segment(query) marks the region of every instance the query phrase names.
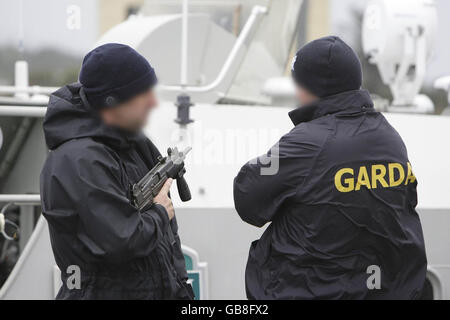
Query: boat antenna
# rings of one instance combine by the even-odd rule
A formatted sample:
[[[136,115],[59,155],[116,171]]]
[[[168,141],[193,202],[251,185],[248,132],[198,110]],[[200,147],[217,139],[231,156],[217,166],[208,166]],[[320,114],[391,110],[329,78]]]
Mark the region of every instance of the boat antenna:
[[[177,109],[177,117],[175,121],[180,127],[180,134],[179,139],[180,141],[184,140],[185,132],[187,125],[194,121],[190,118],[190,107],[193,106],[190,96],[186,92],[186,87],[188,83],[188,13],[189,15],[188,6],[188,0],[183,0],[182,4],[181,43],[181,68],[180,72],[181,92],[177,99],[176,105]]]
[[[18,49],[21,61],[22,59],[23,61],[24,53],[24,28],[23,9],[23,0],[19,0],[19,30],[18,39],[19,37]]]

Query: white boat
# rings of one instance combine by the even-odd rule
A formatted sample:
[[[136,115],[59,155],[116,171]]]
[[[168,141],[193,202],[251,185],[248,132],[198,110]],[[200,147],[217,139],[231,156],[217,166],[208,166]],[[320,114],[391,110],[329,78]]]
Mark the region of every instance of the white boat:
[[[267,74],[282,76],[289,62],[300,15],[301,1],[287,1],[283,6],[274,2],[268,7],[243,6],[248,18],[238,37],[215,22],[216,16],[203,14],[197,10],[185,15],[166,10],[157,15],[131,17],[104,35],[97,43],[120,42],[133,46],[155,65],[163,83],[160,89],[161,105],[152,117],[146,132],[161,151],[174,145],[190,144],[193,150],[187,161],[187,178],[192,194],[192,201],[183,204],[175,195],[174,202],[189,273],[199,299],[245,299],[244,271],[250,243],[262,234],[263,230],[249,226],[240,220],[234,208],[232,192],[233,180],[242,165],[248,160],[266,152],[277,140],[293,126],[287,114],[292,108],[273,105],[271,98],[260,94]],[[29,88],[20,65],[15,88],[0,88],[0,92],[16,92],[15,106],[0,106],[0,117],[31,117],[30,131],[4,185],[4,195],[0,195],[0,203],[19,204],[22,238],[20,258],[0,291],[0,299],[53,299],[60,285],[59,270],[56,266],[51,249],[47,225],[43,217],[39,217],[35,226],[33,208],[39,201],[38,174],[47,154],[41,128],[46,95],[55,88]],[[386,113],[387,119],[399,132],[408,147],[410,159],[419,182],[419,211],[425,235],[428,259],[427,298],[450,299],[450,200],[447,183],[450,179],[450,148],[445,148],[441,137],[450,137],[450,117],[402,113]],[[179,92],[188,93],[195,104],[190,110],[191,124],[181,126],[175,122],[177,111],[174,103]],[[273,39],[282,39],[270,46],[261,38],[271,21],[282,21],[273,32],[279,34]],[[253,59],[256,54],[265,62],[259,70]]]

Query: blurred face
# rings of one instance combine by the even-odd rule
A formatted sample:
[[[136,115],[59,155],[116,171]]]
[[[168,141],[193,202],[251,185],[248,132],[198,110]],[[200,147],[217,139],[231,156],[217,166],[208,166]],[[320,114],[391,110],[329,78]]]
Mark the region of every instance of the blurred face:
[[[136,132],[141,130],[146,125],[149,114],[158,104],[156,96],[153,90],[149,88],[149,90],[139,95],[124,103],[112,108],[107,108],[100,111],[101,118],[107,125],[117,127],[129,131]]]
[[[308,105],[310,104],[318,100],[319,100],[319,98],[311,93],[309,91],[298,85],[296,87],[296,97],[301,107],[302,106]]]

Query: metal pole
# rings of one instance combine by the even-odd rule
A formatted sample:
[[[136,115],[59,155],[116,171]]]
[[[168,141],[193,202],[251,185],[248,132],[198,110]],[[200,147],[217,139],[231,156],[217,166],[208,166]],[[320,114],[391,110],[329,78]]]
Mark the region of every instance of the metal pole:
[[[242,48],[248,40],[254,28],[258,21],[258,17],[263,14],[267,13],[267,8],[260,6],[255,6],[253,9],[251,14],[239,36],[218,76],[213,82],[206,86],[198,87],[189,87],[187,86],[183,88],[182,86],[160,86],[160,89],[166,91],[183,91],[197,93],[204,93],[212,91],[216,89],[220,85],[235,62],[237,56]]]
[[[24,52],[24,30],[23,11],[23,0],[20,0],[19,3],[19,34],[18,32],[19,43],[18,50],[21,57],[23,58]]]
[[[181,49],[181,84],[182,88],[186,86],[188,81],[187,77],[188,59],[188,0],[183,0],[182,9],[182,16]]]
[[[45,116],[47,109],[46,107],[40,107],[18,106],[0,106],[0,116],[24,117],[29,117],[42,118]]]
[[[39,205],[40,203],[40,195],[38,194],[0,194],[0,203],[4,203],[25,204],[29,204]]]
[[[15,87],[17,88],[24,87],[28,87],[29,85],[28,68],[28,63],[25,61],[16,61],[15,66]],[[17,98],[24,99],[28,99],[29,97],[28,93],[20,92],[18,90],[15,94],[16,99]]]
[[[20,230],[19,247],[21,252],[22,252],[31,236],[33,232],[34,226],[34,207],[29,205],[21,205],[20,208],[20,214],[19,218],[20,224]]]
[[[7,106],[30,106],[45,107],[49,104],[49,99],[38,99],[40,100],[34,99],[26,99],[28,100],[19,99],[12,97],[0,97],[0,106],[4,105]]]

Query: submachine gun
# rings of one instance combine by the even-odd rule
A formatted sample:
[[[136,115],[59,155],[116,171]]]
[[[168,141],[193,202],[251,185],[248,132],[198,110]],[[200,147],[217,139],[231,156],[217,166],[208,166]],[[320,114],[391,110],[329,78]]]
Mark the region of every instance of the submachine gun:
[[[184,202],[191,200],[191,194],[187,183],[183,175],[186,173],[184,161],[187,154],[193,149],[189,147],[182,152],[179,152],[177,148],[168,148],[168,157],[158,157],[158,164],[137,183],[132,186],[132,203],[137,209],[142,210],[148,206],[153,204],[154,198],[157,196],[167,180],[171,178],[177,181],[177,186],[180,199]]]

